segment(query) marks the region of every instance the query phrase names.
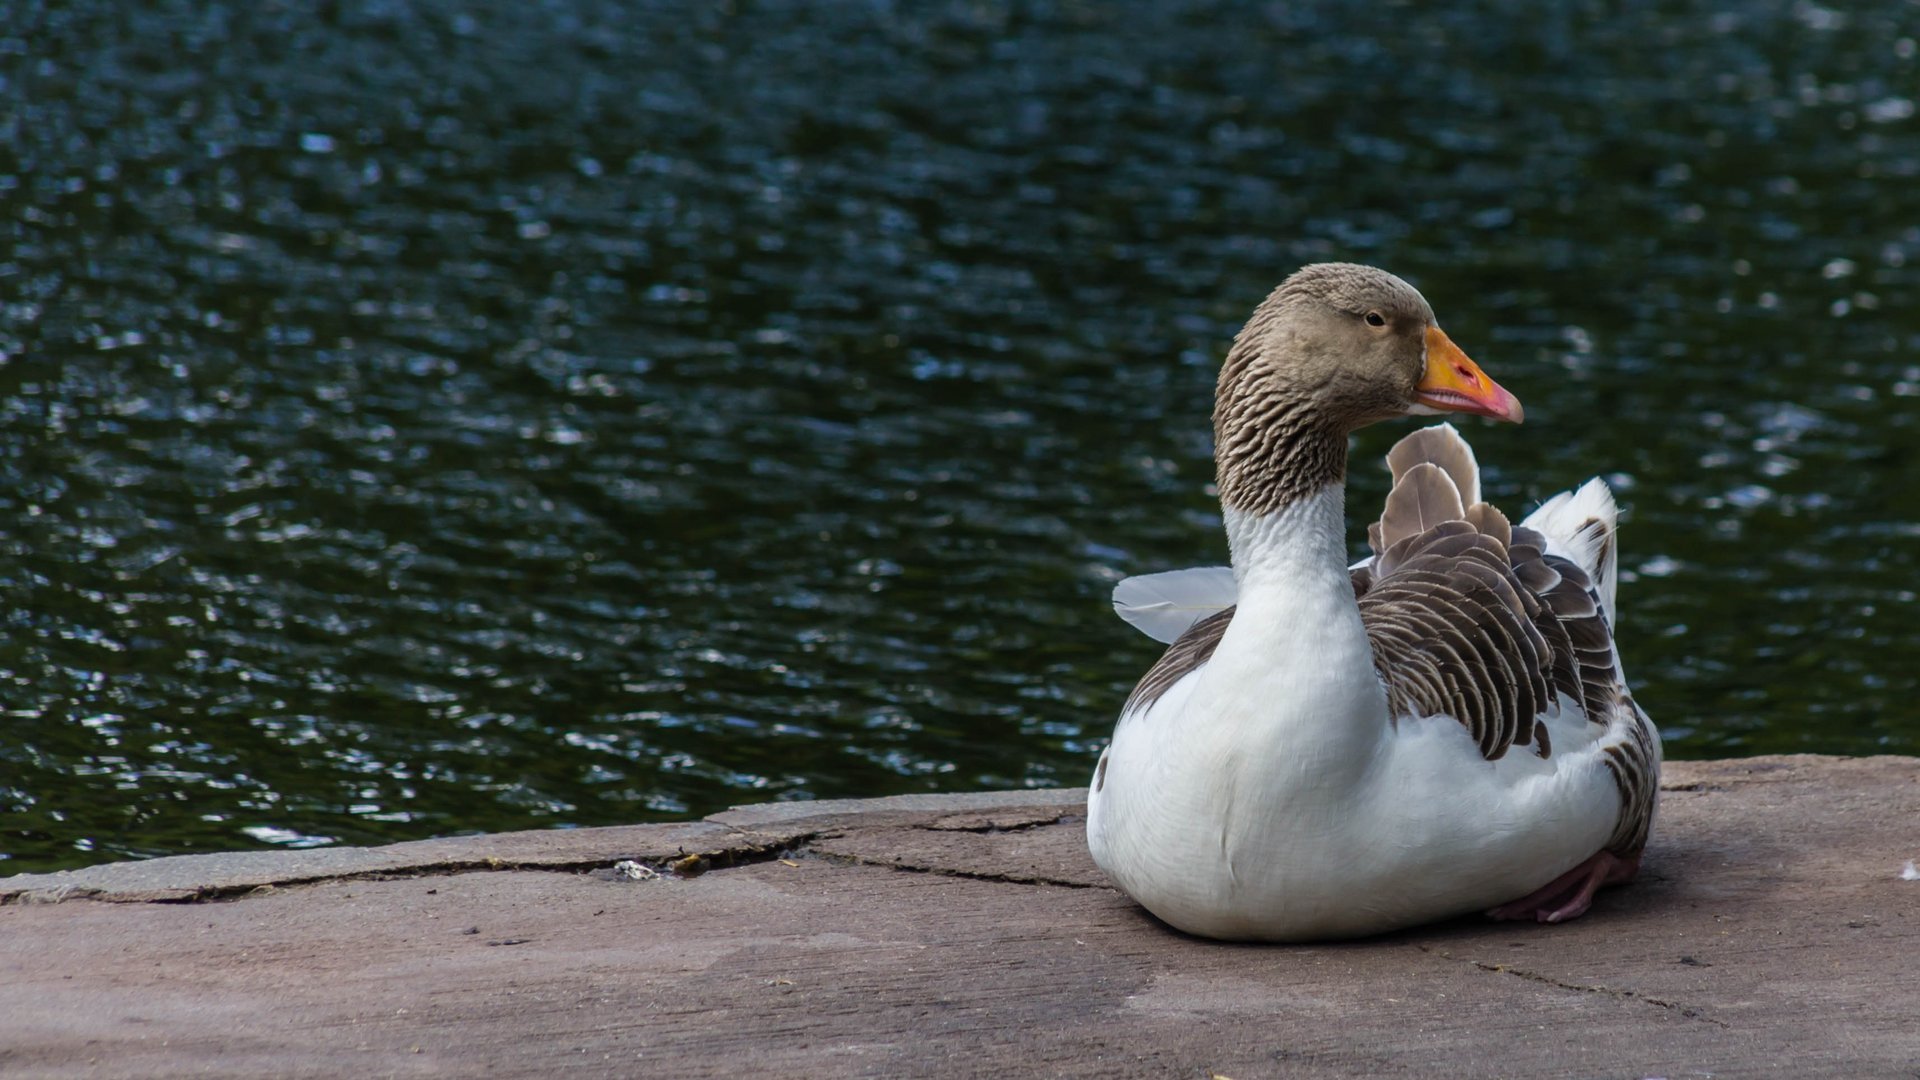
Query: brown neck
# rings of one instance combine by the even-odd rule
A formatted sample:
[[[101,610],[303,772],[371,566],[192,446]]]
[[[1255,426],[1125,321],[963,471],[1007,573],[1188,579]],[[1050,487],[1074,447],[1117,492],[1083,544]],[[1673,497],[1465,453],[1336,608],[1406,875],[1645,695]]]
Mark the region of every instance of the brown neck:
[[[1223,507],[1251,514],[1267,515],[1344,479],[1347,451],[1346,431],[1335,419],[1316,406],[1311,393],[1285,381],[1264,361],[1251,343],[1259,336],[1243,333],[1230,353],[1220,375],[1213,418],[1218,491]]]

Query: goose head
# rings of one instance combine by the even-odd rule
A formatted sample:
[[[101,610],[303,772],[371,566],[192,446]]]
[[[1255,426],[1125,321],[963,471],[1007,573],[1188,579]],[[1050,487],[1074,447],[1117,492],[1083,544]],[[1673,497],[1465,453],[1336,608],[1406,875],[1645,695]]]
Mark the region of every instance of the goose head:
[[[1213,417],[1222,500],[1246,508],[1271,508],[1344,476],[1346,436],[1359,428],[1396,417],[1458,412],[1518,423],[1524,416],[1519,400],[1492,380],[1441,330],[1429,305],[1416,289],[1390,273],[1360,264],[1325,263],[1306,266],[1289,277],[1258,307],[1236,339],[1221,372]]]
[[[1519,400],[1492,380],[1441,330],[1429,305],[1418,291],[1397,276],[1369,266],[1329,263],[1306,266],[1287,278],[1256,311],[1241,334],[1222,374],[1222,390],[1237,389],[1256,399],[1273,393],[1301,399],[1345,432],[1398,416],[1462,412],[1518,423],[1524,418]]]

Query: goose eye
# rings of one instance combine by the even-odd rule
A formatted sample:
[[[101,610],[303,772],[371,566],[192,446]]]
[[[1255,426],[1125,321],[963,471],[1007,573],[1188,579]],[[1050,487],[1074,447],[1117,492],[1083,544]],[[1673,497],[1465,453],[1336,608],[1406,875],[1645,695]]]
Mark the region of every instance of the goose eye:
[[[1380,327],[1385,326],[1387,321],[1382,314],[1377,311],[1369,311],[1364,317],[1367,324],[1374,327]]]

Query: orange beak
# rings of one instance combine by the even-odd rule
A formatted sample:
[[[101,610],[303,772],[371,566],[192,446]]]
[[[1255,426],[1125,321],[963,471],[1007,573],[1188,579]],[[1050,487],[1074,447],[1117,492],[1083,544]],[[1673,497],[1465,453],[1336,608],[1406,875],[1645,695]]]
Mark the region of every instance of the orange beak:
[[[1463,412],[1516,423],[1523,421],[1524,411],[1517,398],[1486,375],[1436,326],[1426,330],[1427,364],[1424,374],[1416,389],[1416,402],[1434,410]]]

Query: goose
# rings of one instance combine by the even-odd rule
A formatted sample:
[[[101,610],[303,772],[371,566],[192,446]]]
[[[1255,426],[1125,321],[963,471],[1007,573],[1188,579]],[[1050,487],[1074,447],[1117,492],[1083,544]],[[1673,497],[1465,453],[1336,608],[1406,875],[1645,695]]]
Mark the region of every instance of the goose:
[[[1388,453],[1392,484],[1381,517],[1368,528],[1371,555],[1349,566],[1343,505],[1349,434],[1396,417],[1460,413],[1519,423],[1523,408],[1442,332],[1425,298],[1404,280],[1373,267],[1325,262],[1298,269],[1262,302],[1234,340],[1219,375],[1213,416],[1217,484],[1232,565],[1127,578],[1114,591],[1120,614],[1169,646],[1128,698],[1089,785],[1086,826],[1091,857],[1119,888],[1164,923],[1193,935],[1232,940],[1305,941],[1366,936],[1479,911],[1500,919],[1558,923],[1584,914],[1598,889],[1634,877],[1653,821],[1661,752],[1657,730],[1629,693],[1616,647],[1616,502],[1600,478],[1550,499],[1516,526],[1484,500],[1474,451],[1449,423],[1415,430]]]

